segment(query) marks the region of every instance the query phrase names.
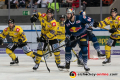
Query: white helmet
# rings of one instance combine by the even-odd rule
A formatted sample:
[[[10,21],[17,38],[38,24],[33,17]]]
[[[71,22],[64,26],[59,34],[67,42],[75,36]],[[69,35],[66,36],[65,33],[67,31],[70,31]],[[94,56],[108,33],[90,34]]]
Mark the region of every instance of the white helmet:
[[[67,11],[67,13],[71,13],[72,15],[72,13],[75,14],[75,10],[72,8],[68,8]]]

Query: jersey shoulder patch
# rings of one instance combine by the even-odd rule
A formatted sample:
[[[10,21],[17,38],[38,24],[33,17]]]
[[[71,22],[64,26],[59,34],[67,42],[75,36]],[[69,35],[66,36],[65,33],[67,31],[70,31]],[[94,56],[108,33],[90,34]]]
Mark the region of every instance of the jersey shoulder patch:
[[[16,31],[19,32],[20,30],[20,28],[16,28]]]
[[[55,27],[56,26],[56,22],[52,22],[52,26]]]
[[[45,17],[46,15],[46,13],[42,13],[42,15],[40,16]]]
[[[111,17],[107,17],[108,20],[112,18]]]
[[[118,16],[118,20],[120,21],[120,16]]]
[[[8,27],[3,30],[5,31],[9,30],[8,29]]]

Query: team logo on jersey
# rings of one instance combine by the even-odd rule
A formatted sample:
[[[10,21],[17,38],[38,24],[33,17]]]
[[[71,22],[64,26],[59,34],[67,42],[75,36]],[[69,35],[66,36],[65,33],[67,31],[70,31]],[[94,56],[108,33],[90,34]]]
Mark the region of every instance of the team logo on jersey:
[[[115,24],[118,24],[117,20],[116,22],[115,20]]]
[[[77,20],[76,22],[77,24],[80,23],[80,20]]]
[[[17,28],[16,31],[19,32],[20,30],[21,29]]]
[[[70,23],[69,23],[65,25],[68,26],[66,27],[70,26]]]
[[[44,13],[40,16],[45,17],[47,15]]]
[[[53,22],[52,25],[53,27],[56,26],[56,22]]]
[[[6,32],[8,28],[5,28],[5,30]]]
[[[14,35],[17,35],[19,33],[14,33]]]
[[[70,29],[68,30],[71,32],[76,32],[81,29],[82,29],[81,25],[80,27],[73,27]]]

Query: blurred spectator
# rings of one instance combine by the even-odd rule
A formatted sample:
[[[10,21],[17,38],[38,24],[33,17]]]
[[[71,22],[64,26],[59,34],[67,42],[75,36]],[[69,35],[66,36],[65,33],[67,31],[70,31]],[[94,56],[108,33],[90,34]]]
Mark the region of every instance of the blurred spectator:
[[[103,6],[108,6],[112,4],[114,0],[102,0]]]
[[[66,7],[72,7],[72,4],[74,0],[66,0],[67,4],[66,2]]]
[[[25,0],[18,0],[18,7],[25,8],[26,6]]]
[[[10,0],[10,8],[13,9],[17,8],[18,1],[14,0]],[[7,9],[9,4],[8,0],[5,0],[5,4],[7,5]]]
[[[79,6],[79,0],[73,0],[72,7],[74,8],[78,8]]]
[[[50,8],[54,10],[55,10],[55,0],[53,0],[53,2],[52,3],[48,3],[48,8]],[[56,9],[58,13],[59,11],[59,2],[61,2],[56,0]]]

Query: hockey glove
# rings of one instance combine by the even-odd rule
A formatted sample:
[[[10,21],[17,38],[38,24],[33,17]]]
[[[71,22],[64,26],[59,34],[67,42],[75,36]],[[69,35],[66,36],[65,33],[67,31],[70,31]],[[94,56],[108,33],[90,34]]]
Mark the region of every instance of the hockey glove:
[[[95,21],[93,25],[93,27],[97,28],[99,25],[99,23]]]
[[[111,33],[113,33],[117,31],[116,28],[113,28],[108,31]]]
[[[43,41],[47,40],[42,36],[40,38],[40,42]]]
[[[92,35],[92,33],[93,29],[91,28],[87,28],[87,33],[88,35]]]
[[[1,37],[0,39],[0,45],[4,44],[3,43],[3,41]]]
[[[37,42],[40,42],[40,38],[38,36],[37,38]]]
[[[18,39],[18,44],[22,44],[23,42],[23,40],[22,39]]]
[[[70,38],[66,37],[65,42],[66,46],[70,46],[71,44]]]
[[[30,17],[31,23],[36,22],[38,18],[38,15],[34,14],[31,18]]]

